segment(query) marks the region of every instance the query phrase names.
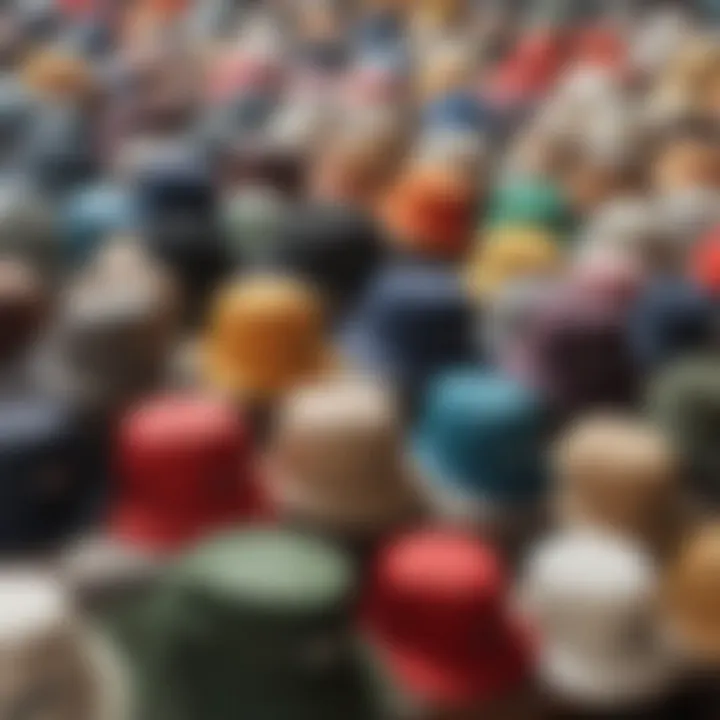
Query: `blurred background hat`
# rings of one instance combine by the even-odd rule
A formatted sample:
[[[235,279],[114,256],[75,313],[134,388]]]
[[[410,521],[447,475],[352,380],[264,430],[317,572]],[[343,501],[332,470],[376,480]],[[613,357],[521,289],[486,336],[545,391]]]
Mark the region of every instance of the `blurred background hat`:
[[[388,541],[380,550],[372,566],[364,604],[364,622],[370,643],[391,685],[411,707],[419,706],[438,711],[480,710],[521,693],[534,670],[532,639],[522,621],[515,615],[508,602],[506,573],[499,559],[491,548],[469,534],[449,529],[425,529],[402,534]]]
[[[146,399],[131,409],[121,421],[117,442],[117,494],[110,509],[107,533],[119,543],[141,549],[148,553],[176,552],[208,534],[251,517],[258,510],[258,493],[255,463],[249,430],[231,407],[220,401],[193,395],[175,394]]]
[[[629,342],[639,364],[649,370],[660,368],[683,356],[693,355],[713,347],[718,339],[718,320],[720,309],[712,298],[696,285],[681,279],[661,279],[652,282],[640,295],[631,311],[629,319]]]
[[[2,433],[0,444],[0,492],[2,496],[0,516],[0,549],[6,557],[55,550],[94,523],[102,512],[107,486],[103,436],[79,420],[75,409],[65,403],[47,399],[23,390],[0,401],[0,426]]]
[[[217,295],[204,346],[204,366],[208,383],[239,398],[268,398],[280,395],[300,384],[325,373],[329,368],[329,352],[325,341],[322,299],[312,286],[288,277],[267,275],[243,278],[225,287]]]
[[[559,246],[557,238],[550,233],[530,227],[518,227],[504,226],[490,231],[478,240],[475,251],[468,263],[466,272],[467,280],[474,296],[485,300],[502,290],[506,284],[523,279],[528,280],[552,276],[560,270],[562,263],[562,250]]]
[[[376,276],[359,306],[346,325],[340,339],[342,351],[350,362],[361,369],[377,374],[396,385],[402,392],[417,393],[437,372],[470,362],[474,355],[472,336],[473,314],[470,301],[464,294],[458,278],[448,269],[433,267],[398,267],[389,268]]]
[[[657,570],[648,556],[632,544],[611,535],[582,531],[556,535],[535,547],[529,559],[524,581],[527,605],[536,628],[539,647],[539,669],[541,682],[553,696],[575,707],[598,711],[628,710],[657,702],[671,693],[678,670],[675,657],[661,642],[659,625],[654,609],[658,587]]]
[[[310,282],[324,294],[327,306],[340,316],[355,305],[378,268],[384,256],[383,240],[378,229],[370,218],[351,208],[328,204],[315,204],[288,212],[280,230],[274,266]]]
[[[91,69],[82,57],[73,55],[57,49],[47,49],[31,54],[21,71],[25,85],[40,96],[51,101],[66,101],[77,103],[87,100],[94,86],[94,80]]]
[[[289,397],[281,411],[272,447],[267,481],[270,494],[279,513],[302,526],[324,530],[339,536],[374,537],[415,519],[419,514],[420,504],[403,451],[399,412],[385,387],[365,380],[339,379],[302,388]]]
[[[716,297],[720,289],[720,226],[715,226],[699,238],[692,249],[689,257],[688,270],[691,280],[703,289],[708,294]]]
[[[720,614],[718,610],[718,596],[720,592],[720,573],[718,569],[718,554],[720,550],[720,530],[716,522],[699,528],[688,537],[666,575],[663,599],[664,618],[675,642],[685,655],[701,665],[715,668],[720,657]]]
[[[641,542],[651,551],[668,551],[676,541],[683,515],[683,502],[680,490],[680,463],[674,451],[661,432],[651,425],[628,416],[607,414],[590,416],[578,420],[569,427],[558,441],[555,450],[555,469],[556,483],[553,500],[558,519],[563,525],[598,528],[624,535]]]
[[[131,717],[131,702],[128,683],[121,661],[108,643],[88,627],[73,611],[70,599],[54,578],[38,570],[20,567],[5,568],[0,577],[2,626],[0,630],[0,654],[4,662],[12,666],[13,672],[8,674],[3,692],[3,702],[10,713],[17,715],[31,713],[54,720],[126,720]]]
[[[340,717],[356,720],[375,717],[373,697],[355,649],[350,625],[355,579],[351,561],[340,551],[320,541],[293,532],[267,528],[234,533],[202,544],[179,563],[163,585],[145,655],[137,659],[144,678],[140,700],[149,717],[193,718],[199,713],[209,720],[227,720],[238,715],[267,716],[280,720],[333,720]]]
[[[443,170],[431,171],[426,169],[410,170],[406,174],[402,174],[394,186],[388,190],[381,213],[382,226],[392,240],[404,251],[422,256],[451,259],[461,257],[465,252],[471,237],[476,201],[474,189],[470,183],[457,175]]]

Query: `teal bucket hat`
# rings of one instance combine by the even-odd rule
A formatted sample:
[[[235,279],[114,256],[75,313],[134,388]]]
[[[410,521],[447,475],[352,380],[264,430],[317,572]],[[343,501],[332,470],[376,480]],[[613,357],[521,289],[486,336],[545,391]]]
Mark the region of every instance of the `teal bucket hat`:
[[[199,546],[168,572],[153,604],[153,624],[137,664],[142,720],[236,720],[243,717],[258,720],[362,720],[375,717],[371,676],[366,673],[350,628],[355,592],[354,565],[347,555],[320,540],[296,532],[259,527],[220,536]]]
[[[478,370],[462,370],[439,376],[430,388],[413,437],[413,453],[423,478],[431,488],[488,509],[507,510],[526,508],[540,499],[545,488],[545,476],[542,452],[545,415],[541,403],[532,392],[514,381],[493,372]]]
[[[490,202],[487,220],[488,226],[492,228],[504,226],[531,227],[548,231],[563,237],[567,236],[574,230],[575,222],[572,211],[566,199],[558,186],[546,179],[521,177],[509,180],[500,185],[494,192]]]

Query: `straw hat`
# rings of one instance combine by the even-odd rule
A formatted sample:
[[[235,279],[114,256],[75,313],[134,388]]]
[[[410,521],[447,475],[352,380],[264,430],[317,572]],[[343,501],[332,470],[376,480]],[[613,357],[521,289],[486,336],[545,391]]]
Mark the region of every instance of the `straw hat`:
[[[269,493],[280,513],[307,525],[351,535],[377,535],[418,515],[419,504],[403,454],[399,415],[387,389],[381,385],[357,379],[343,379],[302,388],[288,398],[281,412],[272,446],[268,474]]]
[[[80,101],[87,98],[93,88],[94,82],[91,69],[81,57],[77,57],[58,50],[47,49],[31,55],[22,70],[25,84],[40,95],[52,100],[61,100]]]
[[[301,383],[324,373],[330,366],[328,349],[325,343],[322,300],[315,290],[301,281],[281,276],[255,276],[234,282],[222,289],[216,297],[204,349],[204,365],[207,378],[210,384],[235,396],[250,398],[270,398],[284,393]]]

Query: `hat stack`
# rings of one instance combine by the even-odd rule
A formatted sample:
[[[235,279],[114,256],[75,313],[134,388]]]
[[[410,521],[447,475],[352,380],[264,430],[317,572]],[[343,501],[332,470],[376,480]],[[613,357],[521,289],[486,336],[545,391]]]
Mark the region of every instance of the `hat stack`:
[[[300,280],[279,276],[249,276],[220,289],[216,299],[203,351],[204,370],[209,384],[236,398],[250,400],[268,400],[279,396],[299,385],[323,374],[330,369],[330,354],[325,342],[322,298],[314,289]]]
[[[3,706],[11,717],[33,716],[56,720],[130,720],[132,716],[128,682],[123,668],[111,647],[102,639],[94,634],[73,612],[70,601],[58,584],[47,575],[32,568],[5,568],[0,575],[0,654],[3,665],[13,670],[6,674],[2,692]]]
[[[658,707],[671,691],[678,676],[678,660],[661,639],[661,627],[655,611],[659,580],[655,566],[648,556],[634,545],[616,537],[592,531],[571,531],[552,537],[534,548],[524,577],[526,602],[537,632],[540,679],[552,703],[567,716],[581,716],[582,710],[623,715]]]
[[[490,718],[533,717],[526,690],[534,671],[534,656],[530,632],[509,607],[506,573],[494,551],[470,534],[452,530],[427,529],[402,534],[381,548],[372,567],[364,607],[364,622],[371,647],[389,683],[400,717],[412,717],[416,711],[423,717],[454,716],[472,712]]]
[[[650,424],[622,415],[598,415],[581,419],[567,429],[558,442],[555,451],[556,484],[553,496],[557,521],[566,526],[593,527],[609,530],[643,543],[648,550],[665,554],[674,547],[684,519],[683,502],[680,485],[680,464],[675,452],[659,430]]]
[[[300,389],[289,397],[281,411],[271,448],[267,482],[270,495],[279,514],[303,527],[320,530],[336,537],[355,539],[375,539],[400,525],[416,520],[420,516],[421,505],[403,452],[399,413],[386,387],[359,379],[339,379]]]
[[[349,628],[355,584],[351,561],[344,554],[320,541],[289,531],[251,528],[204,543],[182,560],[163,583],[144,655],[136,659],[142,671],[140,702],[146,717],[171,717],[183,720],[202,716],[208,720],[228,720],[239,717],[271,717],[277,720],[365,720],[376,717],[373,697],[355,650],[353,637]]]

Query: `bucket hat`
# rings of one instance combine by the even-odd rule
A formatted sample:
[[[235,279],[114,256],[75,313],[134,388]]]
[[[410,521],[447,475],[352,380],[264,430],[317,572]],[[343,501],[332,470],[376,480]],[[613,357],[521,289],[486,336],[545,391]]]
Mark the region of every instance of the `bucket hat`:
[[[538,278],[551,276],[558,272],[562,264],[562,251],[553,235],[545,231],[529,228],[505,226],[488,232],[485,236],[480,238],[466,269],[468,283],[474,295],[481,299],[486,299],[501,290],[505,284],[516,280]]]
[[[557,519],[565,526],[595,527],[622,534],[642,543],[652,551],[670,550],[680,528],[683,502],[680,491],[680,460],[662,433],[650,424],[628,416],[607,414],[591,416],[578,420],[565,431],[558,441],[554,452],[555,486],[553,497]]]
[[[569,287],[560,289],[538,315],[514,363],[514,372],[538,389],[559,412],[568,413],[595,407],[625,406],[633,400],[637,390],[637,369],[628,348],[625,312],[615,304]]]
[[[67,292],[61,301],[58,316],[39,350],[36,365],[38,380],[45,389],[93,412],[115,408],[163,381],[177,322],[177,308],[166,284],[150,273],[140,273],[130,282],[108,282],[105,276],[81,278]]]
[[[455,274],[445,268],[396,266],[386,269],[373,280],[365,296],[346,324],[341,335],[341,348],[350,363],[366,371],[377,374],[396,384],[404,392],[420,392],[427,381],[441,370],[470,362],[474,354],[472,338],[473,314],[471,304]]]
[[[720,584],[717,560],[720,544],[720,530],[716,522],[699,528],[689,536],[666,573],[663,598],[664,619],[678,649],[691,658],[711,667],[716,666],[720,653],[720,618],[718,614],[718,596]]]
[[[357,720],[376,717],[373,698],[355,650],[353,636],[349,628],[355,585],[352,561],[340,551],[319,540],[290,531],[265,528],[238,532],[203,543],[172,569],[159,594],[152,627],[144,655],[136,659],[143,672],[140,699],[146,717],[190,719],[201,715],[209,720],[224,720],[240,716],[281,720],[334,720],[340,717]]]
[[[717,381],[719,364],[715,355],[695,355],[678,360],[654,375],[649,384],[646,402],[648,415],[666,432],[679,453],[691,487],[707,502],[713,503],[720,499],[720,488],[717,480],[720,463],[715,442],[717,423],[720,416],[720,386]]]
[[[658,279],[649,285],[634,304],[629,317],[629,343],[640,365],[651,370],[665,365],[677,358],[690,354],[696,354],[714,346],[717,340],[717,321],[720,316],[720,309],[713,298],[695,285],[682,279]]]
[[[503,704],[523,691],[534,670],[534,652],[529,630],[509,605],[507,576],[501,562],[491,547],[469,534],[450,529],[425,529],[402,534],[387,542],[380,550],[372,566],[363,605],[363,623],[373,652],[393,691],[399,696],[394,700],[399,707],[418,708],[425,712],[421,717],[435,717],[431,712],[472,710],[493,717],[491,709],[495,703]]]
[[[211,317],[203,352],[203,362],[206,376],[210,384],[232,395],[252,399],[272,398],[286,392],[295,386],[322,374],[330,368],[329,351],[325,343],[322,299],[314,289],[301,281],[282,276],[259,275],[245,278],[230,284],[218,292]]]
[[[135,225],[131,200],[128,193],[119,187],[108,184],[90,186],[72,194],[65,203],[62,212],[63,253],[68,264],[74,265],[81,264],[91,257],[100,244],[116,234],[133,230]]]
[[[419,472],[441,512],[448,511],[451,516],[467,516],[492,525],[493,521],[533,506],[545,489],[542,450],[544,412],[540,402],[534,394],[513,381],[492,372],[477,370],[460,370],[440,375],[431,383],[412,438],[412,448]]]
[[[480,712],[493,702],[520,693],[533,673],[533,649],[529,631],[510,608],[508,600],[508,581],[500,560],[491,548],[471,535],[452,529],[425,529],[402,534],[387,542],[380,550],[372,566],[363,605],[363,622],[372,648],[393,689],[400,695],[400,702],[426,709],[455,710],[473,708]]]
[[[9,715],[35,714],[53,720],[128,720],[131,716],[131,703],[125,670],[113,648],[74,614],[70,600],[57,582],[37,569],[20,567],[5,569],[0,576],[2,620],[0,648],[1,660],[14,670],[8,673],[3,688],[3,704]]]
[[[50,279],[56,276],[61,265],[62,255],[62,246],[52,207],[38,194],[28,188],[19,186],[5,186],[0,191],[0,255],[19,258],[29,263],[45,277]]]
[[[521,177],[504,182],[491,197],[487,220],[491,227],[509,225],[513,226],[532,227],[554,233],[564,238],[573,230],[574,222],[570,208],[560,189],[545,179],[525,178]]]
[[[564,703],[594,711],[622,710],[654,703],[672,692],[678,670],[675,656],[661,642],[659,625],[655,610],[658,588],[657,570],[650,558],[633,544],[611,535],[585,531],[572,531],[553,536],[535,547],[529,559],[524,579],[525,599],[537,633],[540,679],[550,694]]]
[[[257,493],[253,453],[249,432],[232,408],[221,401],[190,395],[166,395],[142,401],[121,420],[117,441],[117,495],[109,511],[108,534],[122,544],[144,549],[150,553],[176,551],[218,529],[250,517],[256,509]]]
[[[107,490],[103,438],[95,429],[87,427],[78,417],[77,412],[66,403],[50,399],[22,390],[6,396],[0,404],[0,426],[2,433],[0,444],[0,493],[2,497],[0,517],[0,551],[6,557],[56,550],[98,519],[102,499]]]
[[[471,236],[476,200],[474,188],[468,180],[446,170],[421,168],[417,170],[411,168],[397,180],[393,187],[388,190],[380,212],[382,226],[390,238],[403,250],[423,256],[452,259],[464,255]]]
[[[690,253],[688,266],[688,272],[691,280],[708,294],[717,297],[720,286],[720,225],[716,225],[698,239]]]
[[[314,285],[322,291],[326,299],[326,305],[340,315],[354,306],[378,268],[384,255],[383,240],[378,229],[371,218],[353,208],[330,204],[318,204],[307,206],[287,213],[280,232],[275,257],[274,266],[281,270],[298,276]]]
[[[419,515],[420,504],[403,451],[399,413],[386,388],[369,381],[348,378],[328,381],[297,390],[286,401],[279,415],[278,426],[271,447],[267,481],[270,495],[278,512],[302,525],[328,531],[333,535],[376,536],[415,519]]]

